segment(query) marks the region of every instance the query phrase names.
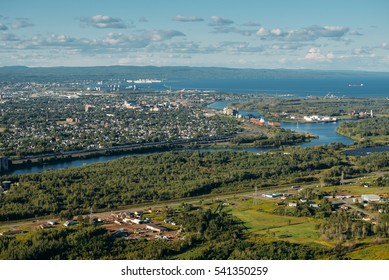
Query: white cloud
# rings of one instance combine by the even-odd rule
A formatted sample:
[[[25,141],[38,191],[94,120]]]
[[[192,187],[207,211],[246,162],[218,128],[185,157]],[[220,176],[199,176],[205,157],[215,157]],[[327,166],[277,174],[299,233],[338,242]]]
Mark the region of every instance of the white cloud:
[[[294,29],[283,31],[279,28],[274,28],[269,31],[263,27],[259,28],[256,33],[259,37],[271,39],[275,40],[296,41],[314,41],[320,38],[326,38],[339,39],[344,37],[348,33],[349,29],[348,27],[340,26],[323,26],[325,27],[317,26],[311,26],[311,27],[299,29]]]
[[[81,16],[80,21],[88,26],[89,26],[101,29],[109,28],[116,29],[123,29],[128,27],[128,25],[124,23],[122,19],[118,18],[116,18],[104,15],[94,15],[96,16],[86,17],[82,17]]]
[[[278,36],[282,35],[283,34],[281,30],[282,29],[276,28],[274,29],[272,29],[270,33],[273,35]]]
[[[219,16],[212,16],[211,19],[211,21],[210,25],[213,26],[219,26],[230,25],[234,23],[235,22],[229,19],[226,19],[222,18]]]
[[[212,32],[213,33],[220,33],[224,34],[231,33],[239,34],[245,36],[250,36],[255,33],[255,30],[241,29],[231,26],[215,26]]]
[[[269,33],[264,27],[260,27],[256,33],[257,36],[265,36],[269,35]]]
[[[320,48],[310,48],[308,52],[305,57],[307,60],[312,61],[330,61],[334,58],[334,54],[331,52],[324,54],[321,52]]]
[[[23,28],[30,27],[34,26],[34,24],[30,23],[28,19],[18,19],[14,21],[11,24],[12,29],[19,29]]]
[[[204,19],[196,16],[184,16],[178,15],[172,19],[175,21],[186,22],[200,22],[204,21]]]

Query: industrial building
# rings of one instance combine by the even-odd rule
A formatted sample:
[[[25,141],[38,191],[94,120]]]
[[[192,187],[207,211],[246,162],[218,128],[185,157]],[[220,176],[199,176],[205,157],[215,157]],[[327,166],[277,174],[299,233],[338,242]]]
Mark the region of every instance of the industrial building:
[[[361,195],[361,199],[368,202],[378,202],[382,199],[381,198],[379,195],[373,194],[363,194],[365,195]]]

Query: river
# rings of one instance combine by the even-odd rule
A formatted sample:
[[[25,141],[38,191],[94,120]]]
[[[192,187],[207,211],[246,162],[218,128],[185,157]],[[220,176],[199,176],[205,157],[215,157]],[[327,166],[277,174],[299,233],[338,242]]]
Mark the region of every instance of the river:
[[[336,134],[336,129],[341,121],[334,123],[307,123],[285,122],[281,122],[281,127],[300,132],[304,132],[313,134],[320,137],[309,142],[300,145],[304,147],[328,144],[338,142],[348,145],[354,141],[337,133]],[[130,153],[128,154],[100,156],[84,159],[78,159],[57,163],[52,163],[20,168],[12,171],[8,174],[18,174],[35,173],[51,169],[56,170],[71,167],[77,167],[89,164],[114,160],[123,157],[136,155]],[[229,103],[234,102],[237,100],[229,101],[219,101],[209,105],[208,108],[218,109],[222,109]],[[246,150],[246,151],[259,153],[267,151],[271,149],[244,148],[246,149],[233,149],[236,150]],[[255,117],[261,117],[256,111],[240,111],[240,114],[245,115],[251,114]],[[200,149],[201,152],[205,151],[216,150],[211,148],[209,149]],[[217,149],[220,150],[233,150],[230,148],[228,149]]]

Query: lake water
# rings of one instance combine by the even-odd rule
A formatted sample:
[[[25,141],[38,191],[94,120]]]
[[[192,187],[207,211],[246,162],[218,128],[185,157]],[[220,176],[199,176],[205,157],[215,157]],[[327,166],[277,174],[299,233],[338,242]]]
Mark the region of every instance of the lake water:
[[[281,127],[284,128],[299,132],[310,133],[320,137],[315,139],[308,143],[300,145],[305,147],[335,143],[336,142],[342,143],[348,145],[353,143],[352,139],[341,135],[336,132],[336,129],[342,121],[326,123],[311,123],[285,122],[281,122]],[[233,100],[231,101],[219,101],[209,105],[208,108],[216,109],[220,110],[232,102],[240,102],[245,100]],[[262,117],[255,111],[240,110],[239,112],[242,116],[246,116],[249,114],[254,115],[254,117],[258,118]]]
[[[262,78],[254,79],[193,79],[173,81],[167,81],[162,85],[166,88],[171,88],[172,90],[187,89],[192,89],[214,91],[219,91],[229,93],[270,94],[275,95],[292,95],[297,97],[316,96],[324,96],[328,94],[333,94],[337,96],[358,97],[389,97],[389,78],[377,76],[375,77],[367,77],[351,75],[350,76],[322,78],[280,78],[266,79]]]

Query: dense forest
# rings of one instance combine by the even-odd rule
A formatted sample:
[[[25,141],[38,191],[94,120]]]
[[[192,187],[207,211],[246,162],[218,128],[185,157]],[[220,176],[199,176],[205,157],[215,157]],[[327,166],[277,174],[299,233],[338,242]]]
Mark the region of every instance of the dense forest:
[[[301,133],[293,131],[288,129],[267,127],[263,129],[264,134],[254,135],[248,135],[240,136],[233,138],[230,142],[229,146],[238,146],[236,147],[245,146],[254,147],[258,148],[277,147],[290,145],[294,145],[306,142],[318,137],[313,135],[305,133]]]
[[[359,140],[366,137],[372,137],[377,136],[381,137],[380,142],[387,144],[389,143],[389,117],[381,117],[377,118],[370,118],[361,120],[354,122],[345,122],[341,123],[337,129],[337,132],[352,138]]]
[[[261,187],[306,181],[310,182],[318,179],[314,175],[321,170],[345,164],[344,157],[334,146],[325,146],[305,149],[293,147],[283,151],[276,151],[263,154],[255,154],[247,152],[226,151],[222,152],[175,152],[138,156],[127,157],[114,161],[77,168],[68,169],[16,176],[3,176],[2,179],[8,179],[15,183],[6,195],[2,195],[0,206],[0,220],[11,220],[51,214],[57,214],[65,216],[89,213],[91,209],[95,211],[117,209],[117,207],[149,201],[161,201],[213,193],[220,193],[252,190],[256,187]]]

